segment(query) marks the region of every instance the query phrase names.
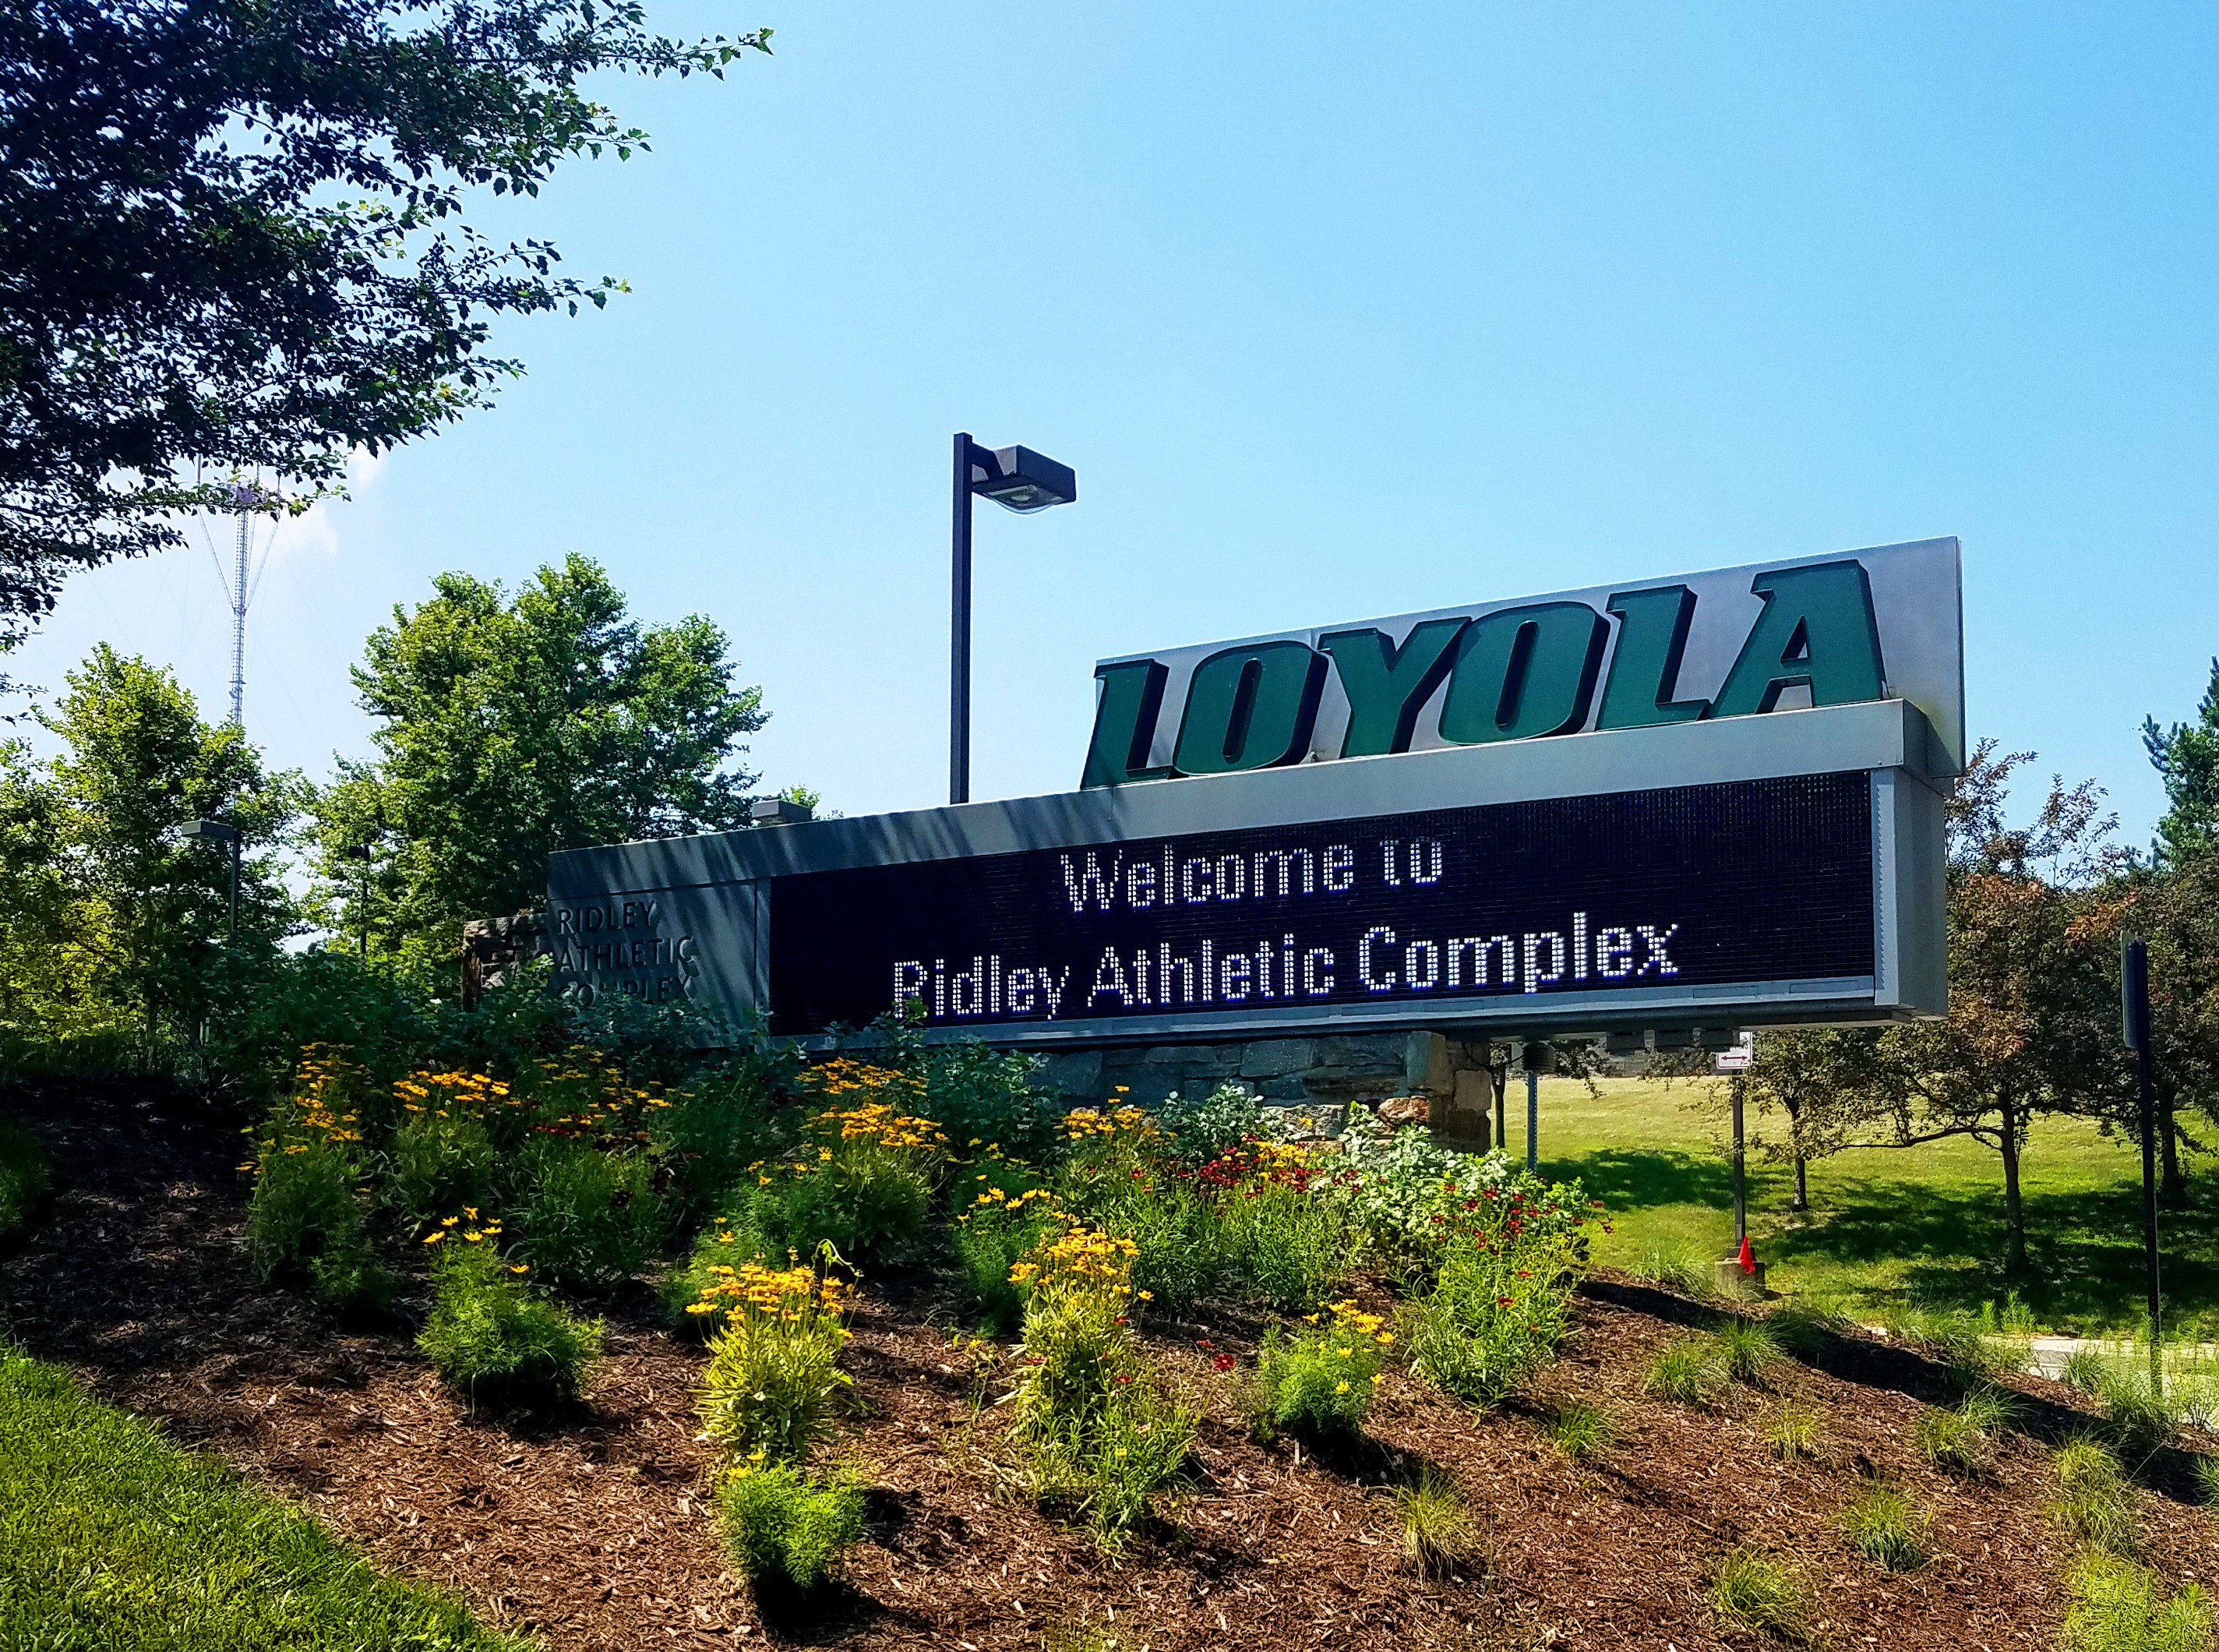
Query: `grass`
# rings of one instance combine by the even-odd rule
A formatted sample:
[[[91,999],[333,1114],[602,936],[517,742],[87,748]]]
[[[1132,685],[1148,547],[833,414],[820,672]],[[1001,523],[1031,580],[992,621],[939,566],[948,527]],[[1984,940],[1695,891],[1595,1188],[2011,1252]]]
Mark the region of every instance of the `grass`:
[[[1428,1467],[1414,1482],[1396,1488],[1395,1495],[1406,1557],[1420,1578],[1439,1577],[1476,1551],[1478,1535],[1477,1523],[1451,1476]]]
[[[0,1354],[0,1646],[31,1648],[161,1648],[195,1651],[282,1646],[295,1652],[350,1652],[363,1647],[407,1647],[413,1652],[524,1652],[525,1643],[479,1627],[461,1605],[431,1588],[385,1577],[307,1517],[249,1489],[212,1460],[176,1449],[144,1423],[88,1397],[60,1371],[12,1352]]]
[[[1616,1431],[1607,1414],[1589,1400],[1573,1399],[1557,1405],[1545,1423],[1545,1432],[1559,1451],[1570,1461],[1585,1463],[1601,1454],[1615,1443]]]
[[[47,1158],[37,1139],[26,1128],[11,1121],[0,1121],[0,1240],[28,1227],[41,1213],[52,1194],[52,1177]]]
[[[1915,1510],[1904,1493],[1883,1484],[1870,1486],[1840,1517],[1843,1529],[1859,1552],[1892,1573],[1915,1570],[1930,1558],[1925,1543],[1931,1519]]]
[[[1799,1576],[1785,1563],[1751,1551],[1739,1550],[1723,1559],[1713,1579],[1710,1600],[1719,1619],[1732,1627],[1798,1643],[1808,1640],[1812,1611],[1810,1592]]]
[[[1751,1239],[1770,1269],[1768,1286],[1793,1299],[1838,1295],[1859,1318],[1876,1320],[1888,1306],[1919,1301],[1976,1311],[2017,1284],[2038,1325],[2095,1332],[2137,1327],[2139,1304],[2117,1282],[2141,1276],[2139,1153],[2122,1139],[2105,1139],[2092,1121],[2043,1118],[2036,1123],[2025,1152],[2022,1180],[2035,1276],[2006,1279],[1999,1161],[1993,1152],[1964,1138],[1904,1150],[1876,1148],[1844,1152],[1810,1164],[1811,1212],[1791,1214],[1792,1170],[1753,1152],[1749,1158]],[[1596,1237],[1595,1260],[1632,1272],[1724,1255],[1731,1236],[1731,1175],[1719,1116],[1692,1108],[1702,1083],[1604,1078],[1593,1096],[1580,1080],[1545,1078],[1540,1087],[1542,1171],[1551,1177],[1581,1177],[1589,1195],[1609,1205],[1614,1232]],[[2189,1207],[2167,1217],[2166,1293],[2173,1312],[2187,1318],[2219,1309],[2219,1175],[2191,1176]],[[1776,1128],[1780,1121],[1758,1118],[1751,1128]],[[1514,1127],[1513,1153],[1522,1153],[1523,1138]],[[1707,1295],[1694,1281],[1673,1288]]]

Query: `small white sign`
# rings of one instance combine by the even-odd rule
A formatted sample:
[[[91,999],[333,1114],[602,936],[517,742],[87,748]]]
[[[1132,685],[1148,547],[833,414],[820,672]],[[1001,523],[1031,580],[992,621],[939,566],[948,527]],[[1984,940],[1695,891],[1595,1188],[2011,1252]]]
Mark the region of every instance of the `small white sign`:
[[[1717,1053],[1714,1057],[1714,1072],[1722,1075],[1744,1072],[1751,1069],[1755,1064],[1752,1033],[1744,1031],[1742,1034],[1740,1042],[1734,1047]]]

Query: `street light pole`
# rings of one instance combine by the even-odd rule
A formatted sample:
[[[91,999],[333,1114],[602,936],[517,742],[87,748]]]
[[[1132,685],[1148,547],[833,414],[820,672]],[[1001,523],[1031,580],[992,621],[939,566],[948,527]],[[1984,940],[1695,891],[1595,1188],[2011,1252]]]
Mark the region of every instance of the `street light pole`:
[[[951,492],[951,582],[949,803],[966,804],[970,796],[972,579],[972,495],[979,493],[1017,513],[1029,513],[1076,500],[1075,475],[1066,467],[1020,445],[991,450],[979,447],[967,432],[953,438]]]
[[[970,789],[970,720],[972,604],[972,513],[973,440],[967,432],[960,432],[954,438],[951,538],[951,648],[949,801],[952,805],[968,802]]]
[[[230,881],[228,902],[227,943],[236,943],[240,888],[242,835],[235,825],[214,819],[202,818],[187,822],[180,828],[183,835],[190,839],[228,843],[230,857]]]

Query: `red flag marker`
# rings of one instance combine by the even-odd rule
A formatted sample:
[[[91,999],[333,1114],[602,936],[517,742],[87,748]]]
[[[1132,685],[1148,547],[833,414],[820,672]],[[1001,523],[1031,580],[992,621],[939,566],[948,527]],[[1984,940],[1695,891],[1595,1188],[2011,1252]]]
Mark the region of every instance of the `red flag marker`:
[[[1742,1239],[1737,1258],[1737,1263],[1745,1275],[1754,1276],[1756,1264],[1753,1246],[1745,1233]]]

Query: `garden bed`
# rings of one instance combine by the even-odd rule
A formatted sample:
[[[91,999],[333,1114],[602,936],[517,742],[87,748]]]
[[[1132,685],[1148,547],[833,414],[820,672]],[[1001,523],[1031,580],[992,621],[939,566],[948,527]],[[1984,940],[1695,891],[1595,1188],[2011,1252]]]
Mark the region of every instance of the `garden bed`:
[[[1822,1641],[1892,1648],[2054,1648],[2065,1605],[2048,1450],[2025,1434],[2006,1434],[1988,1478],[1967,1483],[1934,1468],[1912,1444],[1917,1418],[1948,1386],[1939,1369],[1893,1349],[1871,1349],[1829,1372],[1788,1362],[1777,1382],[1822,1413],[1820,1457],[1783,1463],[1765,1442],[1774,1396],[1741,1384],[1710,1413],[1640,1394],[1652,1356],[1709,1311],[1660,1292],[1606,1284],[1582,1295],[1563,1354],[1510,1407],[1478,1417],[1391,1367],[1361,1446],[1321,1460],[1288,1440],[1256,1444],[1216,1353],[1251,1354],[1258,1325],[1234,1314],[1144,1325],[1148,1347],[1208,1404],[1190,1481],[1118,1556],[1035,1509],[1005,1472],[1009,1349],[965,1334],[956,1301],[928,1276],[890,1272],[864,1280],[844,1363],[856,1380],[844,1437],[872,1483],[867,1531],[836,1591],[802,1604],[759,1599],[732,1574],[712,1525],[693,1394],[704,1354],[663,1326],[645,1293],[610,1314],[605,1352],[578,1415],[519,1429],[469,1418],[428,1369],[407,1326],[340,1330],[295,1296],[257,1282],[246,1255],[236,1125],[196,1115],[182,1096],[113,1085],[9,1098],[48,1140],[62,1184],[49,1220],[2,1264],[9,1338],[308,1510],[395,1570],[448,1587],[500,1626],[536,1630],[554,1648],[781,1643],[988,1649],[1037,1647],[1083,1622],[1135,1649],[1458,1646],[1712,1649],[1753,1643],[1716,1626],[1706,1590],[1719,1559],[1744,1546],[1788,1557],[1814,1584]],[[1420,1581],[1405,1562],[1390,1487],[1428,1463],[1453,1477],[1482,1519],[1482,1555],[1445,1576]],[[1836,1522],[1871,1477],[1886,1477],[1933,1514],[1932,1560],[1914,1573],[1886,1573],[1856,1555]],[[2146,1559],[2174,1581],[2219,1572],[2219,1523],[2182,1497],[2141,1496]],[[1551,1398],[1581,1394],[1611,1413],[1619,1438],[1584,1466],[1564,1460],[1536,1420]],[[2064,1388],[2022,1379],[2042,1416],[2079,1403]]]

